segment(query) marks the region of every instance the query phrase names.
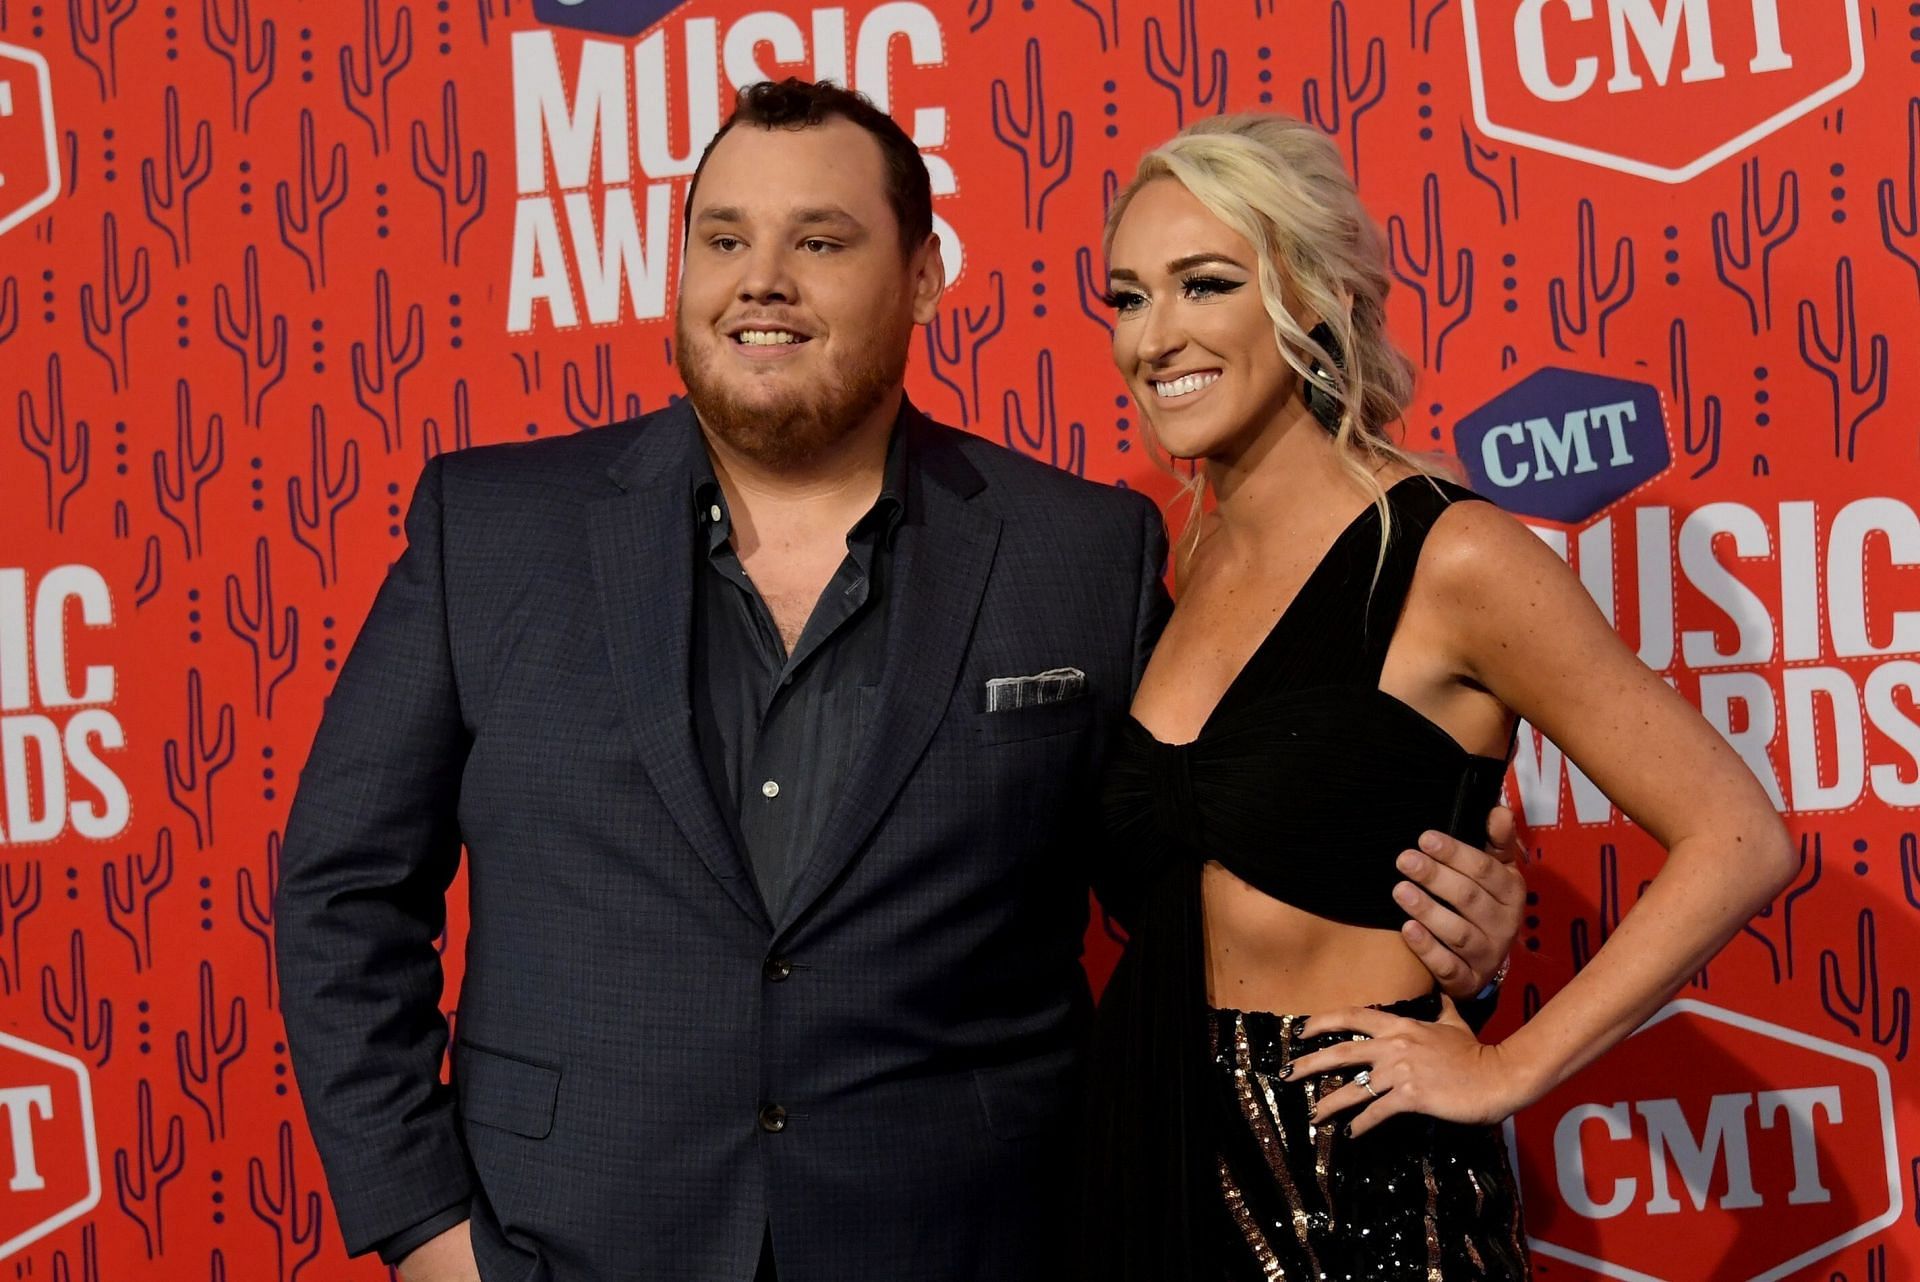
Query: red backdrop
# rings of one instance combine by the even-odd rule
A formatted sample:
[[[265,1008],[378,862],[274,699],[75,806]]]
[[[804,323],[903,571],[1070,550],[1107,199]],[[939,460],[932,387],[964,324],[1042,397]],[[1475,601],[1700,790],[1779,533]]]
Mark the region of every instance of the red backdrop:
[[[1103,205],[1141,150],[1202,114],[1267,105],[1307,116],[1337,139],[1393,245],[1395,330],[1425,368],[1407,439],[1458,454],[1476,481],[1563,551],[1642,657],[1703,707],[1768,783],[1804,854],[1797,881],[1640,1036],[1518,1119],[1513,1131],[1545,1276],[1888,1280],[1919,1267],[1920,1094],[1910,1067],[1920,896],[1920,462],[1920,6],[1877,0],[1389,0],[1324,5],[1253,0],[939,0],[876,4],[494,0],[319,5],[261,0],[0,0],[0,388],[16,421],[0,438],[0,1104],[1,1249],[21,1274],[62,1280],[375,1278],[378,1265],[344,1263],[288,1070],[271,964],[278,833],[324,695],[401,537],[399,512],[424,457],[463,445],[587,429],[661,405],[675,388],[668,321],[685,176],[734,83],[769,73],[838,76],[886,103],[928,150],[956,284],[916,355],[912,391],[933,414],[1069,469],[1166,495],[1105,352],[1107,319],[1091,295]],[[1522,1019],[1593,953],[1657,867],[1657,851],[1531,732],[1508,787],[1526,821],[1535,898],[1501,1020]]]

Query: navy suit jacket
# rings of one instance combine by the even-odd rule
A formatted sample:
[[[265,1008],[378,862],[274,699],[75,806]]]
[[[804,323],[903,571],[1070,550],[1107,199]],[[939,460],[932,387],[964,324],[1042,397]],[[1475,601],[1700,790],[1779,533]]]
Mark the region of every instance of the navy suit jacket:
[[[1142,496],[1093,484],[905,411],[910,479],[874,725],[814,851],[800,853],[788,908],[771,920],[712,793],[694,741],[688,685],[695,514],[675,463],[696,423],[682,406],[571,437],[463,451],[428,463],[407,516],[409,546],[384,583],[328,703],[290,818],[277,903],[280,977],[296,1073],[350,1252],[464,1205],[485,1282],[683,1279],[748,1282],[769,1231],[781,1282],[1054,1278],[1066,1246],[1076,1068],[1089,1001],[1082,968],[1095,769],[1166,615],[1160,515]],[[470,927],[449,1087],[440,1081],[447,1036],[436,942],[463,843],[468,853]],[[1064,667],[1086,673],[1086,694],[1063,703],[987,713],[986,681]]]

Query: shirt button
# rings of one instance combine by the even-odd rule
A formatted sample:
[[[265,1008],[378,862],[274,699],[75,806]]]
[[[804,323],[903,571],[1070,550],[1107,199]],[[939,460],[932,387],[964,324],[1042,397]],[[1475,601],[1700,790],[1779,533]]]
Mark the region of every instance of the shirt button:
[[[763,972],[765,978],[771,982],[782,982],[788,979],[792,973],[794,968],[792,963],[788,959],[782,958],[771,958],[764,963]]]
[[[708,515],[712,522],[717,523],[722,520],[723,514],[721,507],[716,504],[710,507]]]
[[[786,1110],[777,1104],[768,1104],[759,1111],[758,1120],[761,1129],[769,1133],[779,1133],[785,1129],[787,1118]]]
[[[775,780],[767,780],[761,786],[762,795],[768,799],[776,798],[780,791],[780,785]]]

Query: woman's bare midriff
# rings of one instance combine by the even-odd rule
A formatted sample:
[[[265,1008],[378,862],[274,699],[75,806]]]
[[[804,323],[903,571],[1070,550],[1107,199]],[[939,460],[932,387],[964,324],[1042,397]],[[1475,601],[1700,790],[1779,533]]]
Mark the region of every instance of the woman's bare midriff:
[[[1203,869],[1202,895],[1208,958],[1208,1001],[1213,1007],[1312,1015],[1352,1005],[1384,1004],[1419,996],[1431,990],[1433,978],[1396,930],[1347,925],[1308,913],[1253,888],[1214,861]]]

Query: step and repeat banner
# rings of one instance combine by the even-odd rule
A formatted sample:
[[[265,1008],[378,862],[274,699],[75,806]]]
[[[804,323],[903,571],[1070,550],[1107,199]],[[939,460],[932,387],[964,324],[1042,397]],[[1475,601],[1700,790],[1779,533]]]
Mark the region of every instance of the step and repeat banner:
[[[1305,116],[1339,143],[1392,247],[1394,329],[1425,370],[1405,439],[1456,456],[1468,478],[1561,552],[1627,641],[1726,734],[1791,823],[1803,864],[1792,886],[1636,1037],[1512,1123],[1542,1277],[1885,1282],[1920,1270],[1920,1103],[1912,1036],[1920,931],[1920,5],[1879,0],[951,0],[827,3],[635,0],[0,0],[0,685],[0,1270],[64,1282],[378,1279],[379,1264],[345,1261],[291,1079],[275,988],[273,902],[283,821],[324,697],[402,537],[401,510],[424,459],[457,447],[588,430],[659,407],[677,390],[670,339],[685,180],[737,84],[790,74],[848,82],[894,113],[926,151],[953,289],[916,352],[911,390],[933,415],[1078,474],[1171,497],[1109,358],[1098,238],[1104,207],[1146,146],[1211,113],[1266,108]],[[1534,1011],[1599,948],[1657,868],[1660,855],[1550,743],[1525,731],[1508,786],[1529,846],[1532,901],[1496,1033]],[[1088,962],[1102,976],[1114,946],[1095,932]],[[444,951],[457,984],[462,933]]]

